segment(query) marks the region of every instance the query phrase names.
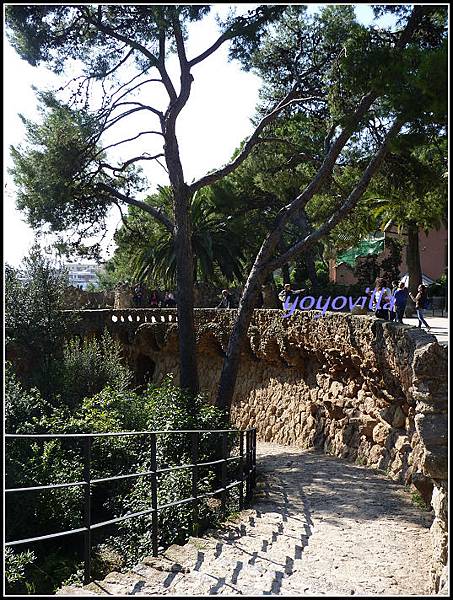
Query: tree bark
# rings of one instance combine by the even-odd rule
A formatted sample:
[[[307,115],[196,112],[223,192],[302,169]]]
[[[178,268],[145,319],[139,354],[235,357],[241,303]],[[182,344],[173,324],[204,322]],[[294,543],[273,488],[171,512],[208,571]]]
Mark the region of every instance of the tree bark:
[[[174,227],[174,239],[176,262],[177,303],[179,352],[180,364],[180,387],[186,389],[195,396],[199,391],[199,383],[197,363],[194,318],[194,287],[191,218],[190,204],[191,200],[191,194],[187,185],[185,184],[176,136],[170,130],[165,137],[166,141],[165,150],[166,162],[173,191]]]
[[[282,275],[283,283],[284,285],[289,284],[291,283],[290,276],[289,266],[288,263],[285,263],[282,267]]]
[[[422,282],[422,273],[419,246],[418,227],[415,222],[409,222],[407,228],[408,237],[407,237],[406,260],[408,271],[408,276],[409,280],[408,285],[409,291],[415,296],[417,293],[417,288]],[[413,312],[414,304],[409,297],[408,302],[408,306],[409,312]]]
[[[312,248],[307,248],[303,254],[308,276],[312,285],[313,290],[316,290],[318,287],[318,281],[315,264],[315,253]],[[293,219],[296,224],[300,226],[304,237],[310,234],[313,230],[310,223],[306,213],[303,207]]]

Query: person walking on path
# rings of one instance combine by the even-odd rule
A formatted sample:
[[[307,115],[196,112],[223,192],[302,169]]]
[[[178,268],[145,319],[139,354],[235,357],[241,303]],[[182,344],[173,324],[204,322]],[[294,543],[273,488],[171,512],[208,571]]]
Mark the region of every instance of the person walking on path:
[[[395,322],[402,324],[408,297],[408,291],[405,286],[404,282],[400,282],[398,289],[394,292],[395,304]]]
[[[427,287],[421,283],[418,287],[417,295],[414,297],[410,291],[409,294],[411,298],[415,303],[415,306],[417,314],[418,321],[418,328],[421,328],[424,324],[429,332],[431,328],[424,318],[423,311],[426,307],[427,303]]]
[[[288,303],[292,301],[292,299],[306,291],[304,290],[306,289],[294,290],[291,289],[291,284],[285,284],[283,290],[279,293],[278,297],[282,304],[284,310],[288,309]]]

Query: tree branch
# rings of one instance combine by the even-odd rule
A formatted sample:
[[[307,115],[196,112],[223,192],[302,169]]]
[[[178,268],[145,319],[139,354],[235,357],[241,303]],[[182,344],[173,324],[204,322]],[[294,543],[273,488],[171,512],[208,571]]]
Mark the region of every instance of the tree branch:
[[[269,270],[273,271],[281,266],[328,234],[356,205],[359,200],[368,187],[369,183],[381,164],[387,152],[390,141],[398,134],[404,123],[402,119],[397,119],[390,129],[384,141],[369,163],[357,185],[340,207],[324,224],[293,246],[281,256],[268,263]]]
[[[129,205],[138,207],[152,216],[161,223],[173,234],[174,229],[174,224],[161,208],[154,207],[142,201],[137,200],[121,193],[111,186],[103,182],[98,184],[100,189],[117,199]]]
[[[161,76],[163,82],[169,96],[170,103],[176,102],[177,97],[176,91],[170,78],[167,72],[165,65],[165,36],[166,34],[165,29],[159,29],[159,54],[157,67]]]
[[[122,140],[116,143],[111,144],[103,148],[92,157],[93,158],[94,158],[100,154],[111,148],[116,147],[122,144],[135,140],[144,135],[149,134],[153,134],[163,136],[162,132],[156,131],[151,130],[149,131],[144,131],[139,133],[135,136],[127,139]]]
[[[102,24],[100,18],[103,18],[100,14],[98,19],[94,19],[90,14],[89,10],[85,10],[85,16],[86,20],[99,30],[106,34],[106,35],[123,42],[133,49],[137,50],[150,60],[150,66],[157,66],[158,61],[156,57],[145,47],[139,43],[123,35],[118,33],[107,26]]]
[[[204,60],[212,54],[226,41],[231,38],[231,32],[227,31],[222,34],[211,46],[202,53],[196,57],[188,61],[189,67],[193,67],[195,65]]]
[[[191,193],[207,185],[211,184],[235,170],[247,157],[253,148],[260,140],[259,136],[263,129],[276,118],[280,112],[294,103],[301,102],[314,99],[316,97],[300,98],[294,98],[296,91],[295,86],[277,105],[276,107],[261,120],[250,137],[246,141],[241,151],[236,158],[225,166],[211,173],[204,176],[189,186]]]

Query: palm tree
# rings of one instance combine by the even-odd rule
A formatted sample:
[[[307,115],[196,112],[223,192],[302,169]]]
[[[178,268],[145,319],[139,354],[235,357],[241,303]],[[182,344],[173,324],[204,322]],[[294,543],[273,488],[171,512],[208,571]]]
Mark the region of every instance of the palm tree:
[[[228,282],[239,281],[243,274],[246,242],[239,235],[235,235],[235,220],[230,216],[226,216],[219,211],[216,202],[216,193],[214,189],[204,188],[195,194],[191,203],[192,235],[192,244],[194,260],[194,282],[218,282],[222,277]],[[159,228],[154,240],[146,245],[141,244],[133,251],[131,264],[133,280],[148,282],[161,281],[164,285],[173,286],[176,279],[176,260],[174,242],[173,238],[166,229]],[[171,201],[171,192],[169,188],[160,188],[158,194],[163,205]]]

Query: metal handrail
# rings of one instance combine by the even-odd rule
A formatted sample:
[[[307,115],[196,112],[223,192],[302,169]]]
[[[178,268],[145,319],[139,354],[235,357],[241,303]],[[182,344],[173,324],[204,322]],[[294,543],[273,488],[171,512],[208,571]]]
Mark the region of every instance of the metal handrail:
[[[245,498],[249,499],[255,486],[256,472],[256,429],[250,428],[242,431],[230,429],[220,430],[172,430],[129,432],[75,434],[4,434],[7,439],[35,439],[72,438],[84,440],[84,472],[82,481],[18,488],[4,489],[5,493],[15,493],[80,486],[84,488],[84,527],[42,536],[6,542],[5,547],[13,546],[81,533],[85,533],[84,554],[84,584],[91,582],[91,531],[129,519],[150,514],[152,515],[152,548],[153,556],[158,556],[158,512],[164,509],[190,503],[194,504],[194,526],[198,528],[198,507],[200,499],[221,494],[222,511],[225,507],[227,490],[239,486],[239,510],[244,507],[244,482],[246,487]],[[132,435],[149,435],[151,439],[151,470],[142,472],[95,479],[91,479],[91,449],[93,438],[113,436],[129,436]],[[98,523],[91,523],[91,486],[100,483],[144,476],[151,476],[151,508]],[[192,438],[191,451],[192,463],[157,469],[157,436],[166,434],[190,434]],[[158,475],[182,469],[192,469],[192,496],[159,506],[157,505]],[[222,434],[222,458],[214,461],[198,462],[199,439],[201,434]],[[221,464],[221,487],[213,491],[198,494],[198,467]],[[239,434],[239,456],[227,456],[227,433]],[[227,484],[227,463],[239,460],[239,478]],[[244,435],[246,448],[244,454]]]

